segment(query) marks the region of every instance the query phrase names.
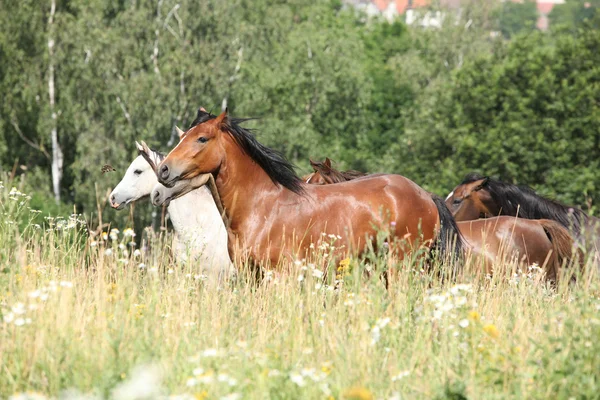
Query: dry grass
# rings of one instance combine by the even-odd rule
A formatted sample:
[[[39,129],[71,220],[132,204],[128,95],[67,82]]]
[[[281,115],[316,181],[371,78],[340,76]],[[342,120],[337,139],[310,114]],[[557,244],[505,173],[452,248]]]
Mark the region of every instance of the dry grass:
[[[466,267],[455,282],[444,282],[422,271],[416,262],[401,264],[395,281],[387,291],[379,279],[364,279],[363,266],[355,259],[340,273],[343,283],[338,291],[308,264],[300,262],[289,265],[290,273],[270,276],[260,286],[242,273],[238,280],[215,288],[205,284],[193,266],[175,267],[157,244],[151,254],[134,254],[130,238],[121,233],[91,239],[77,218],[48,222],[48,230],[37,228],[32,221],[19,230],[17,222],[30,214],[25,197],[1,189],[0,202],[4,215],[0,224],[0,372],[0,399],[28,390],[47,397],[78,398],[153,399],[179,395],[183,398],[332,398],[385,399],[396,398],[599,398],[600,389],[600,305],[597,266],[590,262],[575,284],[549,288],[536,268],[521,273],[510,263],[492,278]],[[373,268],[383,268],[385,262],[380,259]]]

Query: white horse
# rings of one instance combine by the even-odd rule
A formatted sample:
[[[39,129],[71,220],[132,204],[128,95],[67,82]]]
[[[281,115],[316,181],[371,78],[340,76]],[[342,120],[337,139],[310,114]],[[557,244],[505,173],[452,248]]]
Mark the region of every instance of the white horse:
[[[173,247],[176,258],[179,262],[186,262],[189,255],[191,260],[200,264],[203,273],[211,277],[228,277],[235,274],[235,270],[228,253],[227,231],[212,194],[208,187],[202,185],[201,180],[208,181],[203,177],[199,177],[195,189],[169,202],[167,209],[175,232]],[[122,179],[109,196],[111,206],[116,209],[122,209],[131,202],[150,195],[154,187],[163,187],[158,182],[154,169],[165,156],[135,142],[141,154],[131,163]]]

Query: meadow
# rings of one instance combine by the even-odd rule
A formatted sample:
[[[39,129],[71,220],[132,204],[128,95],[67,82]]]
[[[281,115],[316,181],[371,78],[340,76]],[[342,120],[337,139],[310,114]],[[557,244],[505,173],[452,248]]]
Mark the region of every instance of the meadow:
[[[299,260],[284,266],[279,273],[268,273],[259,285],[242,265],[237,280],[220,285],[209,285],[194,265],[176,266],[169,252],[169,234],[149,234],[144,248],[137,249],[134,231],[123,225],[93,232],[84,217],[44,218],[29,207],[29,195],[5,182],[0,191],[0,398],[19,399],[361,399],[526,399],[570,398],[587,399],[600,398],[600,289],[597,264],[591,256],[574,284],[563,278],[556,287],[546,283],[539,265],[522,269],[506,260],[491,277],[481,272],[475,262],[462,267],[454,281],[423,271],[422,259],[414,258],[395,266],[399,270],[388,291],[376,276],[366,279],[363,269],[382,270],[388,265],[382,257],[370,264],[347,258],[327,278],[314,264]],[[329,246],[335,246],[336,237],[325,238]],[[327,245],[315,256],[326,257]]]

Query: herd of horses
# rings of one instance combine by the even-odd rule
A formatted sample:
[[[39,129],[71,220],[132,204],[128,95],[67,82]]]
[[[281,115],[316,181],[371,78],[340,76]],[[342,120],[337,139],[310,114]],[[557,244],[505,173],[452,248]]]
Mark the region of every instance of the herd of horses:
[[[279,153],[259,143],[251,132],[240,125],[246,120],[229,117],[226,111],[217,116],[200,107],[195,119],[187,131],[178,130],[180,141],[166,156],[149,148],[145,143],[136,143],[139,155],[130,165],[121,181],[109,196],[111,206],[117,209],[148,195],[155,206],[166,205],[176,234],[175,252],[178,259],[194,258],[207,274],[220,277],[236,273],[236,265],[248,264],[265,269],[278,269],[284,260],[307,260],[321,243],[334,239],[334,243],[327,244],[325,257],[334,264],[350,255],[360,257],[370,249],[383,248],[399,260],[423,247],[435,249],[441,260],[452,260],[452,265],[461,264],[466,258],[479,260],[488,273],[498,261],[508,257],[529,265],[536,264],[544,268],[548,280],[558,280],[560,268],[581,257],[581,249],[598,249],[598,220],[573,207],[568,207],[538,195],[530,188],[502,182],[471,173],[443,200],[403,176],[391,174],[367,174],[355,171],[337,171],[328,159],[323,162],[311,162],[314,172],[301,178],[297,176],[292,165]]]

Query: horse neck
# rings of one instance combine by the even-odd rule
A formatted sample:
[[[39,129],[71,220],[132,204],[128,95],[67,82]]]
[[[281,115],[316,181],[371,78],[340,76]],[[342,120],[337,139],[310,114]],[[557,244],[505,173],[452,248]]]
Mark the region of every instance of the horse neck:
[[[178,235],[201,232],[204,234],[209,234],[219,228],[224,227],[223,222],[210,191],[205,185],[171,201],[168,207],[169,215],[175,231]]]
[[[233,229],[240,218],[250,213],[262,204],[266,198],[271,197],[270,204],[274,201],[273,197],[279,198],[293,193],[289,190],[274,183],[266,172],[248,155],[237,145],[232,138],[226,135],[225,142],[226,155],[216,178],[216,184],[218,192]]]
[[[508,212],[503,209],[502,214],[512,214],[516,215],[518,209],[518,217],[529,219],[546,219],[555,220],[568,229],[573,228],[578,234],[582,224],[586,223],[587,218],[586,214],[580,209],[573,207],[569,207],[554,201],[545,198],[534,192],[530,193],[526,192],[519,188],[519,193],[517,196],[513,191],[513,196],[510,196],[505,200],[510,201],[511,206],[514,208],[514,212]],[[496,202],[499,206],[502,204]]]

